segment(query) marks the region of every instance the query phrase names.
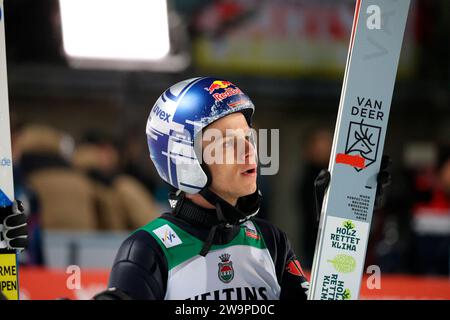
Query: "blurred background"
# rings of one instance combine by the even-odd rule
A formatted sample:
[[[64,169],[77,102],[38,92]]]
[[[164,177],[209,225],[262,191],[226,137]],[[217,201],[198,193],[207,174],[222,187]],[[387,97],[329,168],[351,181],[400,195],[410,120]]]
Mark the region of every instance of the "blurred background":
[[[31,246],[21,256],[21,294],[23,299],[52,299],[64,296],[80,299],[88,298],[105,287],[114,256],[121,242],[128,234],[168,209],[167,186],[161,182],[150,160],[146,143],[145,128],[148,113],[159,95],[174,83],[192,77],[208,75],[224,78],[236,84],[251,97],[256,107],[255,121],[257,128],[280,129],[280,169],[277,175],[258,177],[264,198],[261,215],[286,231],[305,270],[311,267],[317,228],[313,197],[313,182],[320,169],[328,166],[346,59],[355,0],[279,0],[275,1],[237,0],[130,0],[125,3],[114,0],[5,0],[5,20],[15,189],[16,197],[24,201],[29,219]],[[450,298],[450,1],[412,0],[392,103],[384,153],[391,157],[393,182],[386,192],[384,208],[374,214],[366,264],[379,266],[383,275],[381,290],[362,290],[362,298]],[[79,264],[82,271],[82,287],[76,290],[66,288],[66,267]]]

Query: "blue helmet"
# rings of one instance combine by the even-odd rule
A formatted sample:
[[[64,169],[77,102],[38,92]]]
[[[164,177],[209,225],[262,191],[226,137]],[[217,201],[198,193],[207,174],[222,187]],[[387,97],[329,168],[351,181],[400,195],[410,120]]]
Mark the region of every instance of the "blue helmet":
[[[250,98],[231,82],[225,80],[209,77],[200,77],[182,81],[170,87],[158,98],[149,115],[146,128],[147,140],[151,158],[161,178],[177,189],[191,194],[198,193],[211,183],[209,176],[202,166],[194,149],[195,138],[200,131],[213,122],[227,115],[237,112],[243,112],[250,127],[254,106]]]

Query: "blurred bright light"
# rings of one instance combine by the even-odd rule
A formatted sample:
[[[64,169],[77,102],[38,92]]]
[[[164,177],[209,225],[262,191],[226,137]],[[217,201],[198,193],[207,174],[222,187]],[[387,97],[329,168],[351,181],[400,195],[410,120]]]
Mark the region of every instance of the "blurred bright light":
[[[135,60],[144,61],[164,58],[169,53],[170,45],[167,7],[166,0],[59,0],[62,25],[63,41],[65,53],[70,58],[84,58],[94,60]]]

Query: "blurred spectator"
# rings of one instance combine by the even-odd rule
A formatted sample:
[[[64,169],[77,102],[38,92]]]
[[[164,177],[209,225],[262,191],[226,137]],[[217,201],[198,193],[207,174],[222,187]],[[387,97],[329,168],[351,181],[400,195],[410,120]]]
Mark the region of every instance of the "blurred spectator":
[[[449,275],[450,255],[450,145],[445,145],[440,147],[437,165],[436,178],[431,188],[431,198],[427,201],[418,201],[413,208],[413,226],[414,238],[413,247],[415,268],[420,273],[444,275]]]
[[[303,223],[303,236],[301,240],[301,246],[303,251],[302,262],[305,268],[311,268],[314,254],[318,225],[314,194],[314,181],[321,169],[328,168],[328,164],[331,151],[332,141],[332,135],[326,128],[317,128],[307,137],[305,147],[305,155],[303,165],[302,175],[299,188],[300,201],[299,205],[303,215],[302,219]]]
[[[39,125],[31,125],[23,128],[16,139],[15,148],[15,154],[19,153],[19,163],[20,169],[26,183],[36,195],[40,207],[39,211],[42,228],[47,229],[90,230],[96,229],[97,225],[94,204],[94,191],[89,180],[72,168],[68,160],[73,149],[73,141],[70,136],[50,127]]]
[[[143,184],[152,195],[157,202],[162,206],[168,209],[167,196],[172,187],[166,183],[162,182],[157,173],[155,168],[151,164],[148,148],[145,137],[141,127],[139,127],[128,130],[120,145],[120,156],[121,167],[124,173],[133,177]]]
[[[96,216],[98,223],[98,228],[102,230],[119,230],[125,228],[125,219],[122,206],[117,194],[111,187],[113,178],[108,174],[102,172],[101,170],[103,163],[101,162],[105,162],[104,170],[108,172],[108,168],[115,159],[114,158],[108,159],[107,152],[102,156],[97,147],[92,145],[87,145],[83,144],[78,146],[74,154],[73,163],[76,169],[81,169],[88,174],[88,177],[93,187],[94,200],[95,206]]]
[[[403,149],[403,162],[398,159],[393,161],[393,166],[391,170],[393,179],[393,183],[389,186],[385,196],[386,203],[382,208],[373,213],[369,242],[367,250],[366,261],[366,266],[376,264],[381,268],[382,272],[389,273],[411,273],[415,271],[415,253],[412,244],[413,239],[411,211],[415,203],[429,200],[431,196],[430,190],[431,180],[430,180],[433,169],[428,162],[413,160],[414,156],[408,155]]]
[[[144,185],[132,176],[120,172],[119,161],[119,153],[115,143],[112,139],[100,133],[90,132],[84,139],[77,149],[74,156],[73,162],[76,167],[84,172],[91,179],[94,186],[99,225],[99,228],[105,230],[114,230],[135,229],[144,225],[157,216],[162,213],[158,206],[155,203],[152,196],[147,190]]]

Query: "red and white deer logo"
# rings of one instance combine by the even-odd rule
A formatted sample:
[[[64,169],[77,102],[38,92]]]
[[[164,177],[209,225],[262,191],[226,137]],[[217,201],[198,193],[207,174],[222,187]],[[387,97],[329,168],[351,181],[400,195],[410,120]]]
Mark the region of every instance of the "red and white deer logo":
[[[379,140],[380,136],[381,128],[376,126],[365,124],[361,121],[360,123],[354,122],[350,122],[346,145],[345,154],[337,154],[336,161],[338,163],[346,164],[354,167],[358,171],[359,171],[367,167],[376,161],[377,157]]]

